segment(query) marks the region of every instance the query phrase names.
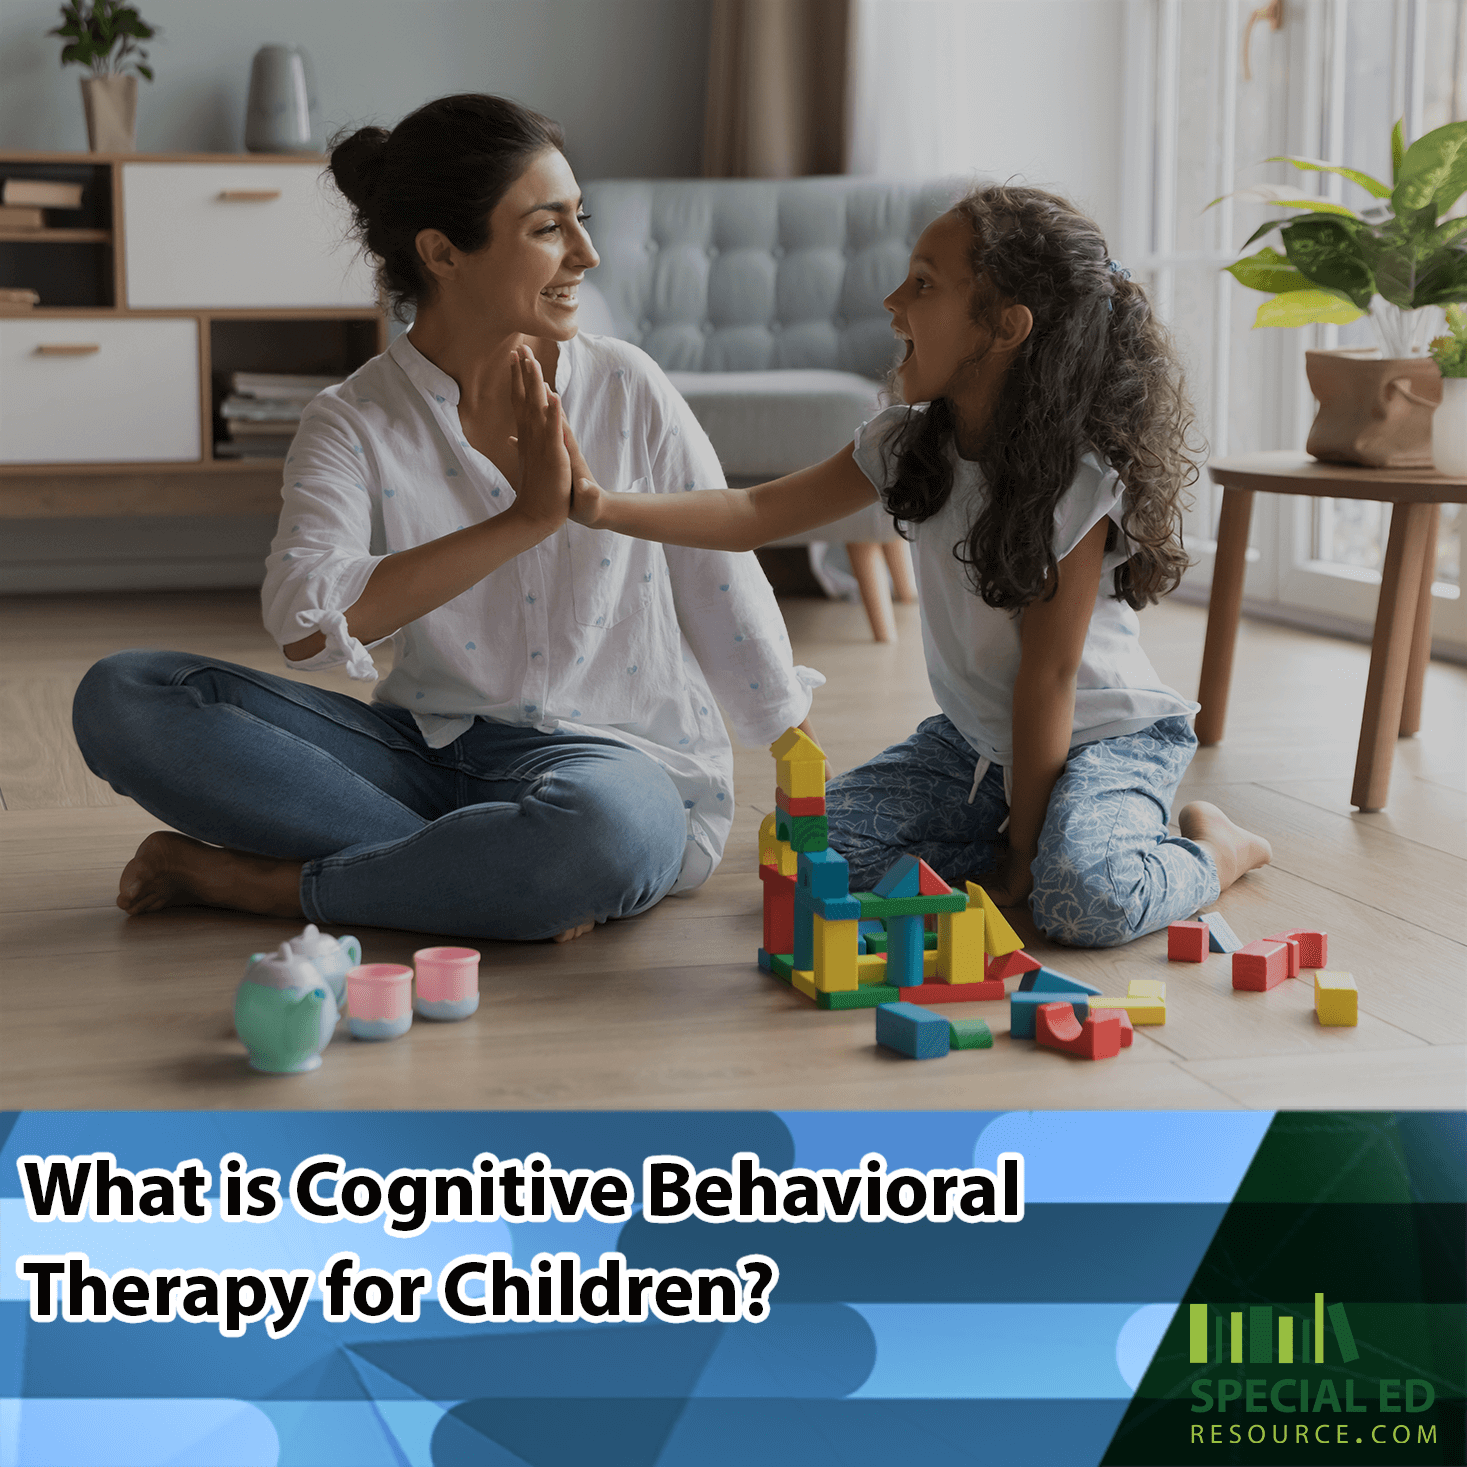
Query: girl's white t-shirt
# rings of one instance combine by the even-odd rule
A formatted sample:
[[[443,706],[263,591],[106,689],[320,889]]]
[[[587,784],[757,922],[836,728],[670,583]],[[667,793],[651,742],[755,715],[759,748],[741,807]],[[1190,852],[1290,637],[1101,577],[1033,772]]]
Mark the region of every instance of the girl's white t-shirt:
[[[1008,769],[1012,762],[1012,705],[1021,652],[1018,614],[987,605],[973,590],[965,567],[953,554],[953,546],[966,539],[987,490],[979,467],[949,447],[954,473],[952,492],[941,511],[910,528],[925,651],[931,689],[942,711],[981,757]],[[1055,507],[1053,551],[1062,561],[1101,519],[1109,517],[1119,527],[1115,547],[1104,556],[1102,576],[1077,675],[1071,747],[1142,730],[1162,718],[1195,714],[1199,707],[1163,684],[1141,647],[1137,612],[1113,595],[1113,572],[1132,552],[1122,524],[1125,490],[1117,475],[1092,452],[1082,458],[1074,481]],[[868,421],[856,432],[854,460],[883,497],[896,477],[891,443],[913,408],[894,404]]]

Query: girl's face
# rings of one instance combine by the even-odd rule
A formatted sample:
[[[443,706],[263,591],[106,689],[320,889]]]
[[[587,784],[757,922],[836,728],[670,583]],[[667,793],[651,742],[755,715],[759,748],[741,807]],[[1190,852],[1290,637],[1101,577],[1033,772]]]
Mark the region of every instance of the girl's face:
[[[912,253],[907,279],[882,303],[892,315],[892,332],[905,343],[906,354],[897,371],[904,401],[910,405],[953,395],[950,389],[961,368],[983,350],[990,333],[970,320],[970,302],[975,284],[967,257],[973,239],[969,224],[951,212],[934,221],[921,235]]]
[[[448,278],[434,271],[455,305],[455,315],[494,335],[565,341],[576,335],[577,288],[586,271],[600,263],[580,212],[580,191],[568,162],[558,150],[549,149],[538,155],[507,191],[490,215],[490,243],[472,256],[453,251],[453,267]],[[434,230],[426,233],[447,244]]]

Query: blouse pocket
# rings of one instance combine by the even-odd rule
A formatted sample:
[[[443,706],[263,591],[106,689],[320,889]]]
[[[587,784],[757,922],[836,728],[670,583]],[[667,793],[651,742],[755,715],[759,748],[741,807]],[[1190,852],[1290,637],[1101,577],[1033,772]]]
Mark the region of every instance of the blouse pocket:
[[[565,527],[571,560],[573,605],[577,622],[584,626],[608,629],[644,610],[653,600],[655,579],[663,558],[659,545],[604,530],[592,529],[568,521]],[[625,492],[645,492],[648,480],[640,479]]]

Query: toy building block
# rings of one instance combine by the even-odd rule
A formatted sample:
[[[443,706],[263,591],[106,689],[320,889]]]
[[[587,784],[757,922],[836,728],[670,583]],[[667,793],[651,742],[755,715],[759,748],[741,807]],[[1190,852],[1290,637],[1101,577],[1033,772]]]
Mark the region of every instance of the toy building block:
[[[759,858],[761,867],[772,866],[782,875],[794,877],[797,869],[797,855],[788,843],[778,839],[776,831],[776,815],[772,813],[764,817],[759,830]]]
[[[1165,1001],[1166,995],[1166,981],[1155,979],[1131,979],[1128,984],[1128,995],[1133,996],[1153,996]]]
[[[1328,936],[1324,932],[1301,929],[1292,929],[1268,936],[1267,941],[1296,941],[1299,945],[1299,966],[1303,969],[1322,969],[1328,965]]]
[[[1203,921],[1195,921],[1172,923],[1167,929],[1168,937],[1168,961],[1187,961],[1200,963],[1205,960],[1210,949],[1211,928]]]
[[[1019,983],[1019,992],[1046,992],[1067,995],[1073,993],[1088,995],[1099,995],[1101,990],[1094,985],[1068,977],[1044,966],[1040,966],[1031,972],[1025,974]]]
[[[1121,1011],[1129,1015],[1131,1023],[1139,1025],[1164,1025],[1166,1021],[1166,1006],[1164,1000],[1153,995],[1128,995],[1123,997],[1098,996],[1093,999],[1093,1008],[1097,1011],[1103,1008]]]
[[[929,981],[920,986],[901,987],[898,991],[904,1001],[925,1005],[975,1002],[1005,999],[1007,995],[1001,983],[982,983],[958,985]]]
[[[919,858],[908,854],[899,858],[878,881],[873,889],[875,895],[885,898],[914,897],[920,894]]]
[[[863,985],[878,985],[886,983],[886,960],[883,954],[864,955],[857,953],[857,970],[858,982]]]
[[[893,917],[912,915],[923,916],[965,910],[969,905],[968,897],[958,892],[945,896],[921,896],[885,898],[873,892],[856,892],[851,894],[860,901],[862,920],[879,918],[888,920]]]
[[[1068,1003],[1073,1009],[1077,1020],[1082,1024],[1089,1014],[1089,997],[1081,993],[1065,994],[1052,992],[1019,992],[1009,995],[1010,1007],[1010,1036],[1017,1039],[1033,1039],[1035,1035],[1035,1012],[1041,1005],[1057,1002]]]
[[[888,924],[887,970],[889,982],[899,987],[920,985],[925,979],[923,959],[925,951],[921,916],[914,915],[894,918]]]
[[[1111,1007],[1098,1000],[1092,1007],[1090,1016],[1092,1020],[1102,1019],[1108,1015],[1114,1016],[1119,1019],[1120,1049],[1132,1047],[1134,1035],[1132,1020],[1126,1010]]]
[[[758,965],[762,971],[769,973],[773,973],[771,955],[761,946],[758,950]]]
[[[827,898],[840,898],[849,895],[849,868],[845,858],[833,850],[827,849],[822,851],[802,852],[797,867],[797,879],[799,887],[814,897]]]
[[[865,933],[863,939],[867,955],[883,955],[887,952],[888,941],[884,923],[863,920],[858,923],[860,929]],[[869,927],[875,927],[876,931],[865,931]]]
[[[819,991],[815,986],[813,970],[794,969],[791,975],[792,986],[809,998],[816,999]]]
[[[985,922],[985,952],[996,957],[1008,955],[1022,948],[1022,941],[984,889],[972,882],[968,882],[965,889],[970,903],[982,906]]]
[[[777,785],[788,795],[794,798],[824,797],[825,785],[824,771],[826,759],[824,751],[797,728],[788,730],[769,747],[776,760]]]
[[[918,864],[918,894],[926,896],[950,895],[953,889],[919,857]]]
[[[772,975],[788,984],[792,981],[792,966],[790,954],[769,954],[770,964],[769,970]]]
[[[905,1002],[882,1004],[876,1008],[876,1042],[918,1060],[945,1056],[950,1050],[950,1032],[948,1020]]]
[[[791,961],[794,969],[813,972],[814,962],[814,926],[815,914],[811,907],[797,900],[793,920],[793,940],[791,948]],[[797,890],[797,899],[800,894]]]
[[[781,816],[785,824],[780,827],[781,838],[787,839],[794,851],[802,853],[822,851],[828,848],[828,821],[826,816],[789,816]]]
[[[1209,951],[1219,953],[1232,953],[1244,945],[1219,912],[1203,913],[1198,919],[1206,924],[1209,930]]]
[[[759,869],[760,878],[763,885],[763,948],[769,953],[787,953],[793,951],[793,933],[796,880],[791,876],[783,876],[772,866],[761,865]]]
[[[1237,990],[1267,992],[1286,979],[1288,972],[1288,947],[1286,943],[1258,940],[1245,946],[1232,955],[1232,987]]]
[[[964,912],[940,914],[938,918],[936,972],[949,983],[964,984],[984,981],[984,915],[981,907],[971,906]]]
[[[1038,959],[1019,949],[1001,956],[985,955],[984,967],[986,980],[999,981],[1012,977],[1021,977],[1024,973],[1036,970],[1042,966]]]
[[[949,1019],[950,1048],[956,1050],[993,1048],[993,1038],[991,1030],[985,1019]]]
[[[816,914],[813,918],[813,938],[815,987],[820,991],[854,990],[858,985],[856,943],[857,925],[854,920],[828,922]]]
[[[1104,1016],[1092,1015],[1080,1021],[1070,1003],[1052,1002],[1038,1005],[1035,1012],[1035,1039],[1039,1045],[1064,1051],[1088,1059],[1114,1058],[1120,1051],[1120,1017],[1114,1009]]]
[[[777,788],[775,794],[776,808],[794,817],[811,816],[820,816],[827,814],[825,796],[797,798],[787,795],[784,790]]]
[[[817,992],[816,999],[817,1006],[823,1009],[838,1009],[875,1008],[883,1004],[900,1001],[900,992],[896,988],[885,985],[864,985],[853,991]]]
[[[1319,1024],[1329,1026],[1356,1026],[1358,1022],[1358,992],[1352,975],[1344,972],[1316,971],[1314,983],[1315,1012]]]

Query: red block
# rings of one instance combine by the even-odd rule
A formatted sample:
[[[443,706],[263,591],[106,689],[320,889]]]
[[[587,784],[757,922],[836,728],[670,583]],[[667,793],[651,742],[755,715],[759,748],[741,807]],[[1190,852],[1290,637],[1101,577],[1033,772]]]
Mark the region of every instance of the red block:
[[[1171,924],[1168,928],[1168,960],[1175,961],[1203,962],[1209,954],[1209,928],[1205,922],[1180,922]]]
[[[1285,980],[1288,975],[1289,949],[1287,942],[1264,939],[1249,944],[1233,954],[1232,985],[1234,989],[1249,991],[1267,991]]]
[[[1118,1055],[1121,1044],[1120,1012],[1115,1010],[1093,1011],[1082,1025],[1076,1017],[1073,1006],[1066,1001],[1039,1005],[1035,1014],[1035,1037],[1039,1046],[1050,1047],[1090,1059],[1110,1058]]]
[[[940,1004],[1005,999],[1007,995],[1001,981],[960,984],[949,984],[938,981],[928,981],[921,985],[903,986],[897,989],[901,1000],[919,1004]]]
[[[797,882],[795,877],[781,875],[776,867],[762,864],[759,868],[760,878],[764,885],[763,900],[763,948],[770,953],[789,953],[794,951],[794,900]]]
[[[791,797],[777,787],[775,796],[777,806],[790,815],[798,817],[826,815],[826,802],[824,796],[804,797]]]
[[[1134,1029],[1129,1015],[1125,1010],[1107,1009],[1090,1010],[1091,1017],[1115,1015],[1120,1018],[1120,1048],[1132,1047],[1134,1035]]]
[[[1271,935],[1264,941],[1297,941],[1299,945],[1299,967],[1306,969],[1322,969],[1328,967],[1328,936],[1326,932],[1295,929]]]
[[[1039,961],[1021,949],[1002,956],[985,955],[985,979],[1001,981],[1006,978],[1022,976],[1025,972],[1036,970],[1042,966]]]
[[[918,858],[919,894],[925,896],[947,895],[952,894],[952,888],[946,883],[923,861]]]

